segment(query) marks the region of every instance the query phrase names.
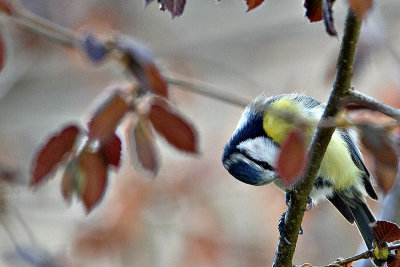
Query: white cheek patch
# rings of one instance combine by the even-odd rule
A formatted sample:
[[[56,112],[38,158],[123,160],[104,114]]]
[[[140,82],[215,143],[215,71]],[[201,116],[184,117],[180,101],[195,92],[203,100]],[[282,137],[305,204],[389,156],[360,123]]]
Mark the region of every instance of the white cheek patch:
[[[260,161],[265,162],[274,167],[275,167],[276,162],[279,151],[279,148],[274,144],[272,140],[262,136],[260,136],[253,139],[250,139],[242,142],[236,147],[241,151],[245,153],[254,159]]]

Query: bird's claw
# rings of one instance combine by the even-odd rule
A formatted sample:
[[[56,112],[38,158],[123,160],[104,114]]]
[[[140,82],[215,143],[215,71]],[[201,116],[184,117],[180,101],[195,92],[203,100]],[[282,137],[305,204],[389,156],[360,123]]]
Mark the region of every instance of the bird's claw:
[[[308,197],[306,206],[305,211],[307,211],[311,209],[313,205],[312,200],[310,197]]]
[[[285,234],[286,230],[285,222],[286,210],[282,215],[279,221],[278,228],[280,235],[288,244],[291,244],[291,242],[287,239]],[[312,199],[309,197],[308,196],[307,203],[305,210],[306,211],[310,210],[312,206]],[[291,200],[291,195],[288,191],[286,194],[286,205],[289,207]],[[298,234],[300,235],[304,234],[304,232],[301,226]]]
[[[280,235],[280,236],[287,244],[291,244],[291,243],[286,237],[286,233],[285,235],[286,229],[285,222],[286,210],[282,215],[279,221],[278,228]]]

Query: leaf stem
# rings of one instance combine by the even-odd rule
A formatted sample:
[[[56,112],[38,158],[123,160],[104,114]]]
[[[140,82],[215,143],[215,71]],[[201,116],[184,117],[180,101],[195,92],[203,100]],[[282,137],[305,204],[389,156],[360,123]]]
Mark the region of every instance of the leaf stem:
[[[292,267],[292,261],[305,208],[307,199],[311,191],[315,179],[321,164],[325,152],[336,127],[322,127],[319,125],[312,140],[309,151],[309,162],[312,162],[307,167],[304,177],[296,183],[290,191],[291,197],[285,217],[284,224],[286,231],[285,236],[280,237],[274,260],[273,266],[278,267]],[[349,94],[353,69],[354,58],[361,27],[361,22],[349,9],[347,17],[338,60],[335,79],[332,91],[326,107],[322,116],[321,121],[331,118],[335,118],[340,110],[342,99]]]

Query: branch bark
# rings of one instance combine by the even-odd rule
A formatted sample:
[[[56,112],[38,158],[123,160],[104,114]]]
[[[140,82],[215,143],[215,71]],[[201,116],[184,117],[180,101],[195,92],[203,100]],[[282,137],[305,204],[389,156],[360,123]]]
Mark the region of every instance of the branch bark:
[[[335,127],[322,127],[319,125],[315,133],[309,149],[309,162],[312,162],[307,167],[304,177],[296,183],[290,191],[291,196],[291,200],[288,206],[284,222],[286,233],[285,237],[280,237],[273,265],[274,267],[292,266],[292,261],[305,208],[307,199],[310,193],[321,163],[323,157],[332,135],[335,131]],[[331,94],[321,120],[322,121],[336,117],[340,110],[342,99],[346,97],[351,90],[351,83],[355,53],[361,27],[361,22],[349,9],[347,17],[338,60],[337,64],[335,80]]]

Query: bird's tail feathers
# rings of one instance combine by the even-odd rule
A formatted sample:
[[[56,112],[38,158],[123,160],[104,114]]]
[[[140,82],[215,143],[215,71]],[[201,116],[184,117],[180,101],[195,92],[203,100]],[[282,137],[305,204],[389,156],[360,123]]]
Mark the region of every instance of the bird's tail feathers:
[[[360,201],[353,207],[351,206],[349,207],[354,217],[357,226],[365,242],[368,249],[372,249],[372,244],[374,240],[374,238],[372,230],[372,226],[376,221],[376,220],[372,212],[364,201]]]

